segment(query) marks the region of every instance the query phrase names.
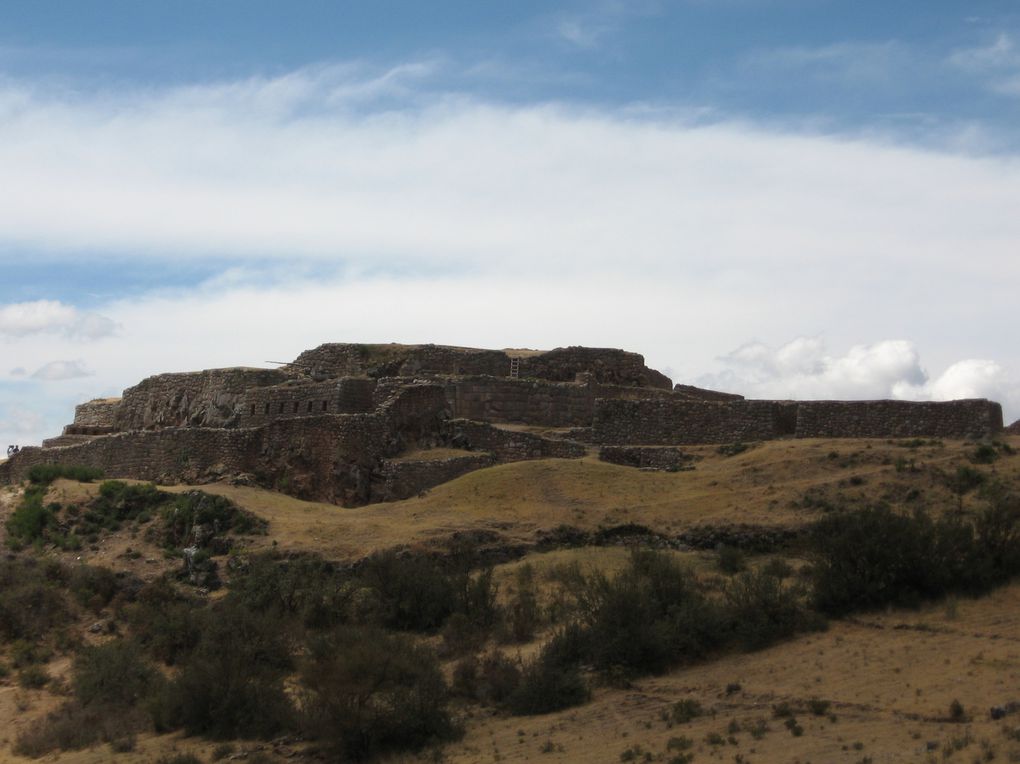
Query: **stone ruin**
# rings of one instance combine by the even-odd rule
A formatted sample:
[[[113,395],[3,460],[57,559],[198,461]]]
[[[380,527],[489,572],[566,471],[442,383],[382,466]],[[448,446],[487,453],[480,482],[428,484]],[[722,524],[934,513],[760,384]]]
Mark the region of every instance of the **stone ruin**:
[[[569,347],[549,351],[489,350],[432,345],[323,344],[279,369],[232,368],[153,376],[124,391],[123,397],[90,401],[76,408],[74,422],[40,447],[27,447],[0,464],[0,483],[22,480],[33,465],[47,463],[94,466],[110,477],[194,484],[224,479],[281,490],[295,496],[351,506],[407,498],[470,471],[495,464],[535,458],[580,458],[598,447],[605,461],[650,469],[682,469],[685,457],[675,446],[791,438],[987,438],[1004,430],[1000,405],[983,399],[945,402],[746,400],[741,396],[679,384],[645,365],[641,355],[616,349]]]

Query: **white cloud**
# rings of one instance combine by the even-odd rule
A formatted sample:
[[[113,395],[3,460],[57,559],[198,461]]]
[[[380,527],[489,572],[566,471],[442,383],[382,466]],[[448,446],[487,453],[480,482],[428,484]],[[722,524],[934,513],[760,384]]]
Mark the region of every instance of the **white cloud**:
[[[94,374],[82,360],[65,361],[57,360],[47,363],[34,372],[31,376],[35,379],[49,381],[61,381],[91,376]]]
[[[1020,380],[1012,379],[1001,365],[993,361],[971,359],[955,362],[933,379],[929,376],[913,343],[905,340],[886,340],[852,347],[843,355],[830,355],[820,337],[796,339],[776,349],[759,342],[748,343],[719,359],[725,368],[716,373],[704,375],[697,380],[699,384],[739,393],[756,398],[952,400],[963,398],[986,398],[1002,403],[1007,417],[1020,414]]]
[[[13,303],[0,306],[0,336],[18,337],[44,333],[58,333],[79,339],[94,340],[108,336],[115,332],[116,326],[114,322],[104,316],[90,312],[84,312],[58,301],[46,300],[40,300],[31,302]]]
[[[1020,95],[1020,47],[1010,34],[1000,33],[987,45],[957,50],[948,59],[950,64],[960,70],[985,79],[985,84],[988,90],[1001,95],[1014,96]]]
[[[826,399],[870,399],[900,397],[898,393],[903,385],[924,385],[928,379],[913,343],[901,340],[887,340],[868,345],[853,346],[841,357],[828,354],[823,339],[801,337],[774,349],[762,343],[747,344],[719,359],[725,367],[722,372],[702,377],[701,384],[714,385],[759,398]]]
[[[688,382],[717,366],[720,349],[736,347],[753,334],[766,340],[731,354],[718,375],[768,397],[879,397],[929,394],[919,351],[931,369],[947,369],[961,358],[993,358],[1005,369],[1020,368],[1013,327],[1020,233],[1020,161],[1014,157],[973,157],[898,146],[869,138],[782,132],[740,122],[700,123],[650,109],[607,111],[552,105],[505,106],[430,91],[436,62],[377,72],[337,67],[298,71],[283,77],[178,88],[70,94],[32,83],[0,83],[0,245],[0,268],[10,252],[43,252],[55,262],[99,251],[132,258],[137,263],[224,258],[226,273],[195,290],[126,296],[86,312],[58,301],[0,306],[0,356],[12,367],[39,369],[55,359],[79,359],[96,373],[57,386],[19,378],[45,415],[45,435],[57,433],[79,400],[113,394],[155,372],[290,359],[302,350],[326,341],[431,342],[495,347],[585,344],[629,348]],[[891,342],[858,345],[868,337],[909,337],[916,344]],[[775,349],[775,338],[808,336]],[[831,354],[821,339],[852,351]]]

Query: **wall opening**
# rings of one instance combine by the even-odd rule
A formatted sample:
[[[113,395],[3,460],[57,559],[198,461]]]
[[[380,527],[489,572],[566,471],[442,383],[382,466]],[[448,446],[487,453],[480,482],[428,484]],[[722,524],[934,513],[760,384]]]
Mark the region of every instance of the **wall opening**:
[[[270,412],[270,403],[266,401],[264,408],[264,412],[267,416]]]
[[[328,406],[328,401],[324,400],[322,402],[322,411],[326,413]]]

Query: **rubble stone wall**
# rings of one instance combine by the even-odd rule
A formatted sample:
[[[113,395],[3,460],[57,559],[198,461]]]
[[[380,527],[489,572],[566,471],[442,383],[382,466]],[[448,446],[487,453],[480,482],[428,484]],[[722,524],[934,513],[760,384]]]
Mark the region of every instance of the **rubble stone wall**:
[[[116,429],[118,416],[121,406],[121,398],[112,398],[108,399],[96,399],[76,406],[74,419],[72,427],[89,428],[99,428],[110,432]]]
[[[665,471],[678,471],[684,469],[689,469],[694,457],[677,448],[671,447],[623,446],[603,446],[599,451],[599,459],[604,462],[643,469],[649,469]]]
[[[124,391],[116,422],[118,430],[123,431],[164,427],[196,426],[201,427],[237,427],[248,389],[282,384],[289,376],[281,370],[253,369],[218,369],[191,373],[176,373],[153,376]]]
[[[544,458],[580,458],[586,454],[587,450],[584,445],[572,441],[544,438],[532,433],[505,430],[486,423],[462,419],[448,420],[443,427],[446,443],[454,447],[491,453],[499,463]]]
[[[378,482],[372,486],[373,501],[394,501],[413,497],[428,489],[454,479],[469,472],[491,466],[495,461],[492,455],[482,452],[435,460],[383,460],[379,469]]]

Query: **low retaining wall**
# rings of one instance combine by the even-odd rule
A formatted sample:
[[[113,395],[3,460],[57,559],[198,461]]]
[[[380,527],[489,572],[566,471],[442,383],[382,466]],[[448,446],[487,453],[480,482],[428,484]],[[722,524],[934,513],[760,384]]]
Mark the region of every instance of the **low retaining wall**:
[[[643,469],[649,469],[674,472],[686,469],[692,469],[691,464],[695,458],[676,448],[670,447],[623,446],[603,446],[599,451],[599,459],[604,462]]]
[[[428,489],[454,479],[469,472],[490,466],[496,462],[493,456],[487,453],[474,453],[461,456],[432,460],[427,459],[413,460],[382,460],[378,476],[372,487],[373,501],[394,501],[413,497]]]
[[[582,458],[588,451],[582,444],[570,441],[547,439],[531,433],[506,430],[484,423],[460,419],[445,422],[443,428],[446,442],[455,447],[489,452],[500,462],[510,462],[530,459],[551,458]]]

